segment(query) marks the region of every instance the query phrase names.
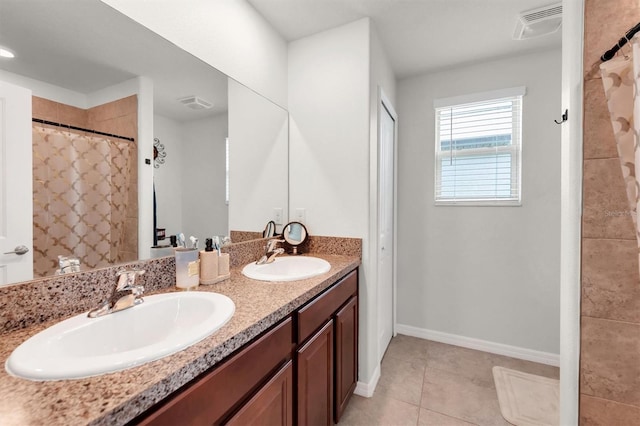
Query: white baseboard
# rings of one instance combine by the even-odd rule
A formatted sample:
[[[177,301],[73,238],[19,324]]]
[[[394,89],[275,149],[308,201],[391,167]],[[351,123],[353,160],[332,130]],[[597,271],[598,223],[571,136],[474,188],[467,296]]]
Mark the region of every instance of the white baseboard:
[[[371,379],[368,383],[364,382],[358,381],[354,392],[357,395],[368,398],[373,396],[378,381],[380,377],[381,373],[380,365],[378,365],[374,371],[373,375]]]
[[[555,366],[560,366],[560,355],[556,354],[502,344],[473,338],[405,325],[401,324],[397,324],[395,330],[400,334],[421,338],[434,341],[477,350],[535,362]]]

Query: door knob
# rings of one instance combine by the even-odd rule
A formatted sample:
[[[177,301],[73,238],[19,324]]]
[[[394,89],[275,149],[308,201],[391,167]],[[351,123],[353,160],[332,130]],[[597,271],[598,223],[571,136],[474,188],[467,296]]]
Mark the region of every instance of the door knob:
[[[26,254],[29,250],[29,248],[23,245],[18,245],[20,246],[15,247],[14,251],[8,252],[3,253],[5,254],[13,254],[22,255]]]

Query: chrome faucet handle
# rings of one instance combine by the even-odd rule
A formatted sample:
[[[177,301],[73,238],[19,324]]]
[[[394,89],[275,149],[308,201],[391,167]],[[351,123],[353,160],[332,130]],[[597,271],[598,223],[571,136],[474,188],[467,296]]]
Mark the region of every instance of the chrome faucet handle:
[[[136,292],[140,291],[137,295],[141,294],[145,289],[141,286],[136,285],[136,277],[143,275],[146,271],[144,270],[120,270],[116,275],[117,279],[117,283],[115,288],[115,292],[129,290],[133,290]]]
[[[94,318],[120,311],[140,304],[144,301],[142,297],[144,290],[144,286],[136,284],[136,278],[145,273],[145,270],[122,270],[116,273],[117,282],[113,290],[111,296],[97,307],[89,311],[88,317]],[[116,300],[115,297],[118,292],[130,291],[130,293],[123,296]]]
[[[278,244],[279,243],[284,242],[284,239],[272,239],[268,241],[267,242],[266,249],[266,253],[273,252],[276,248]]]

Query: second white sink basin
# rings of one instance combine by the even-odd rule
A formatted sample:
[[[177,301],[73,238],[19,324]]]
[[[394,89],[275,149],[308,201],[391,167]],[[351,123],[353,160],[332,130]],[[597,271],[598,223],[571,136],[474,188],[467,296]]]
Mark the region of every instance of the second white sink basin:
[[[305,279],[320,275],[327,272],[331,269],[331,265],[326,260],[314,257],[306,256],[285,256],[275,258],[274,263],[258,265],[254,262],[248,264],[243,268],[242,272],[246,277],[257,280],[268,281],[292,281]]]
[[[172,354],[200,341],[228,322],[234,314],[235,305],[231,299],[221,294],[206,292],[180,292],[146,296],[143,303],[135,307],[96,318],[88,318],[86,312],[60,322],[31,337],[15,349],[6,362],[5,369],[12,375],[37,381],[84,378],[134,367]]]

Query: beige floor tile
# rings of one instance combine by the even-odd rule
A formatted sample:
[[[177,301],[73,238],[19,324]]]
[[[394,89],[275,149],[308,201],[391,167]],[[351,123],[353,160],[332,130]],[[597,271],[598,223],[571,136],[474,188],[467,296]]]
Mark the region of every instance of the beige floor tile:
[[[384,357],[381,367],[381,375],[374,393],[386,396],[416,405],[420,404],[423,382],[425,368],[424,363],[419,360],[415,361],[407,361],[391,357]]]
[[[385,354],[385,358],[391,357],[408,361],[427,361],[427,349],[432,342],[422,339],[398,334],[397,336],[393,337]]]
[[[474,426],[474,424],[466,421],[445,415],[429,410],[421,408],[419,413],[418,426]]]
[[[475,350],[440,343],[430,345],[428,351],[427,368],[437,369],[443,371],[451,372],[466,377],[471,383],[489,388],[495,388],[492,374],[493,360],[487,353]]]
[[[495,389],[472,383],[469,378],[461,374],[430,368],[426,369],[421,403],[421,407],[467,421],[482,426],[509,426],[500,413],[499,405]]]
[[[416,426],[418,419],[419,407],[408,403],[384,396],[375,394],[372,398],[365,398],[355,395],[351,399],[339,423],[339,426],[361,425],[366,426],[398,426],[407,425]]]
[[[500,366],[518,371],[555,379],[559,379],[559,368],[552,366],[519,359],[493,354],[486,354],[487,358],[491,361],[492,366]]]

